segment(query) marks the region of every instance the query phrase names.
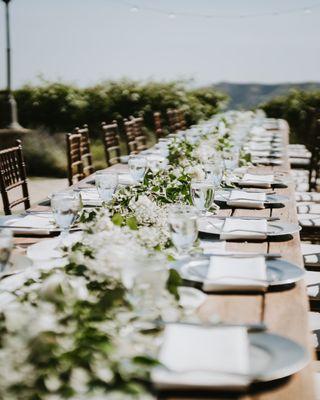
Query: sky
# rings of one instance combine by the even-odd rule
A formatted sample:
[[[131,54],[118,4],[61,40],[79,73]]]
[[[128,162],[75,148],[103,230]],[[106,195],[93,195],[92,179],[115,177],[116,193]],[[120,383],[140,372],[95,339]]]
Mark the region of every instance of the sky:
[[[39,75],[49,80],[61,80],[83,86],[92,85],[102,80],[121,78],[167,80],[180,78],[193,79],[197,86],[221,81],[273,83],[286,82],[320,81],[320,5],[315,0],[124,0],[12,0],[10,4],[13,57],[12,81],[15,89],[27,83],[37,84]],[[5,88],[5,48],[4,3],[0,2],[0,88]],[[220,15],[216,18],[187,16],[178,15],[184,12],[191,14]],[[276,13],[270,16],[242,17],[246,14]],[[284,10],[301,8],[300,12],[281,14]],[[315,4],[319,5],[309,13],[307,8]],[[158,8],[160,13],[145,8]]]

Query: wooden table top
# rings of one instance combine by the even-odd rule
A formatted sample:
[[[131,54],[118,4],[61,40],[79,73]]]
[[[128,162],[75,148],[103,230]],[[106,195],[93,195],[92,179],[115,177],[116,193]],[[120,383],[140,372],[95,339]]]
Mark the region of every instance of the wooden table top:
[[[265,323],[268,327],[270,332],[282,335],[298,342],[309,350],[311,360],[313,356],[313,350],[311,344],[311,334],[309,330],[308,317],[309,306],[305,283],[301,281],[293,287],[287,290],[254,295],[210,295],[199,311],[200,315],[204,320],[208,318],[214,313],[218,314],[223,322],[244,323]],[[229,397],[225,395],[210,395],[207,399],[235,398],[243,400],[311,400],[315,399],[313,370],[311,362],[302,371],[283,381],[265,385],[249,394]],[[272,252],[281,253],[284,259],[303,267],[299,235],[295,234],[292,240],[280,242],[270,242],[266,241],[258,243],[234,242],[227,242],[227,250],[243,251]],[[240,216],[242,215],[269,216],[279,217],[285,221],[297,223],[297,218],[293,183],[289,184],[287,189],[274,189],[279,194],[288,196],[291,200],[282,208],[277,208],[258,210],[239,209],[231,210],[220,210],[220,214]],[[283,154],[283,165],[274,167],[254,167],[254,172],[282,172],[289,175],[290,167],[287,154]],[[39,239],[33,238],[16,238],[16,244],[28,245],[28,240],[31,244]],[[109,168],[118,171],[127,171],[127,166],[119,164]],[[283,133],[285,143],[288,143],[288,128]],[[191,398],[187,395],[181,398],[185,399]],[[86,178],[81,184],[82,185],[90,178]],[[201,395],[195,398],[202,399]],[[169,396],[170,400],[174,398]]]

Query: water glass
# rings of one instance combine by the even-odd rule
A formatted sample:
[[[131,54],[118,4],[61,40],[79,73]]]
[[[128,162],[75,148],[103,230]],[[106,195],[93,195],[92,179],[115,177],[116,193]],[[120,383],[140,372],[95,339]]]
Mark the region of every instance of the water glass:
[[[190,186],[191,197],[194,205],[204,216],[209,209],[210,209],[213,204],[214,200],[215,188],[211,182],[207,180],[192,180]]]
[[[143,179],[146,172],[147,166],[147,162],[146,158],[138,155],[134,156],[130,156],[128,164],[129,166],[129,170],[132,177],[136,182],[142,182]]]
[[[170,208],[168,214],[168,220],[169,228],[171,235],[171,239],[179,254],[183,255],[188,253],[192,248],[197,238],[198,234],[198,226],[197,222],[198,212],[194,207],[186,205],[175,205]]]
[[[206,179],[213,184],[216,189],[220,186],[223,176],[223,172],[222,161],[220,158],[216,158],[215,160],[211,160],[204,164],[204,168],[206,175]]]
[[[95,175],[95,183],[100,197],[103,202],[110,202],[117,188],[119,179],[118,174],[110,171],[97,171]]]
[[[80,198],[78,193],[70,191],[54,193],[51,200],[51,205],[52,211],[56,224],[61,230],[61,235],[63,236],[67,235],[72,225],[75,221],[77,216],[80,209]]]
[[[226,171],[229,172],[233,171],[234,169],[238,167],[239,163],[239,148],[235,148],[236,147],[223,151],[223,156],[224,166]]]
[[[0,272],[1,272],[5,271],[13,246],[13,238],[12,231],[9,229],[3,229],[1,230],[0,231]]]

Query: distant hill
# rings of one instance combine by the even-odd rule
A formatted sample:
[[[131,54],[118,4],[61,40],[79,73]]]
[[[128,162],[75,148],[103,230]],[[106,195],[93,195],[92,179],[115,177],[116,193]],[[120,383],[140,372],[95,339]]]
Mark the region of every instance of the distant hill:
[[[311,90],[320,89],[320,82],[289,83],[277,84],[265,84],[251,83],[241,84],[235,83],[221,82],[212,86],[228,94],[230,97],[228,108],[233,109],[249,109],[269,100],[274,97],[285,94],[291,89],[298,88],[296,89]]]

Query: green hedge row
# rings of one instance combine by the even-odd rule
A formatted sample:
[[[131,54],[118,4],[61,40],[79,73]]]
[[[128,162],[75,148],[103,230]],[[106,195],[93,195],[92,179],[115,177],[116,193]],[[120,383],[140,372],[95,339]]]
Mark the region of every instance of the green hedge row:
[[[312,91],[292,90],[286,95],[277,97],[264,104],[259,107],[264,109],[268,117],[282,118],[286,119],[290,126],[291,134],[290,138],[291,142],[295,142],[309,144],[313,130],[315,118],[320,118],[320,91]]]
[[[143,112],[148,126],[153,127],[152,113],[157,110],[165,114],[166,108],[185,108],[188,123],[196,123],[199,119],[208,117],[217,112],[226,101],[226,96],[221,94],[210,88],[191,89],[187,83],[182,81],[172,82],[148,82],[144,83],[126,80],[121,81],[107,81],[93,87],[81,88],[62,83],[53,83],[44,81],[38,86],[25,86],[15,92],[19,113],[19,120],[24,127],[36,129],[40,126],[53,133],[60,131],[70,131],[75,127],[87,123],[91,128],[94,134],[98,135],[99,125],[102,121],[110,122],[114,119],[123,118]]]

